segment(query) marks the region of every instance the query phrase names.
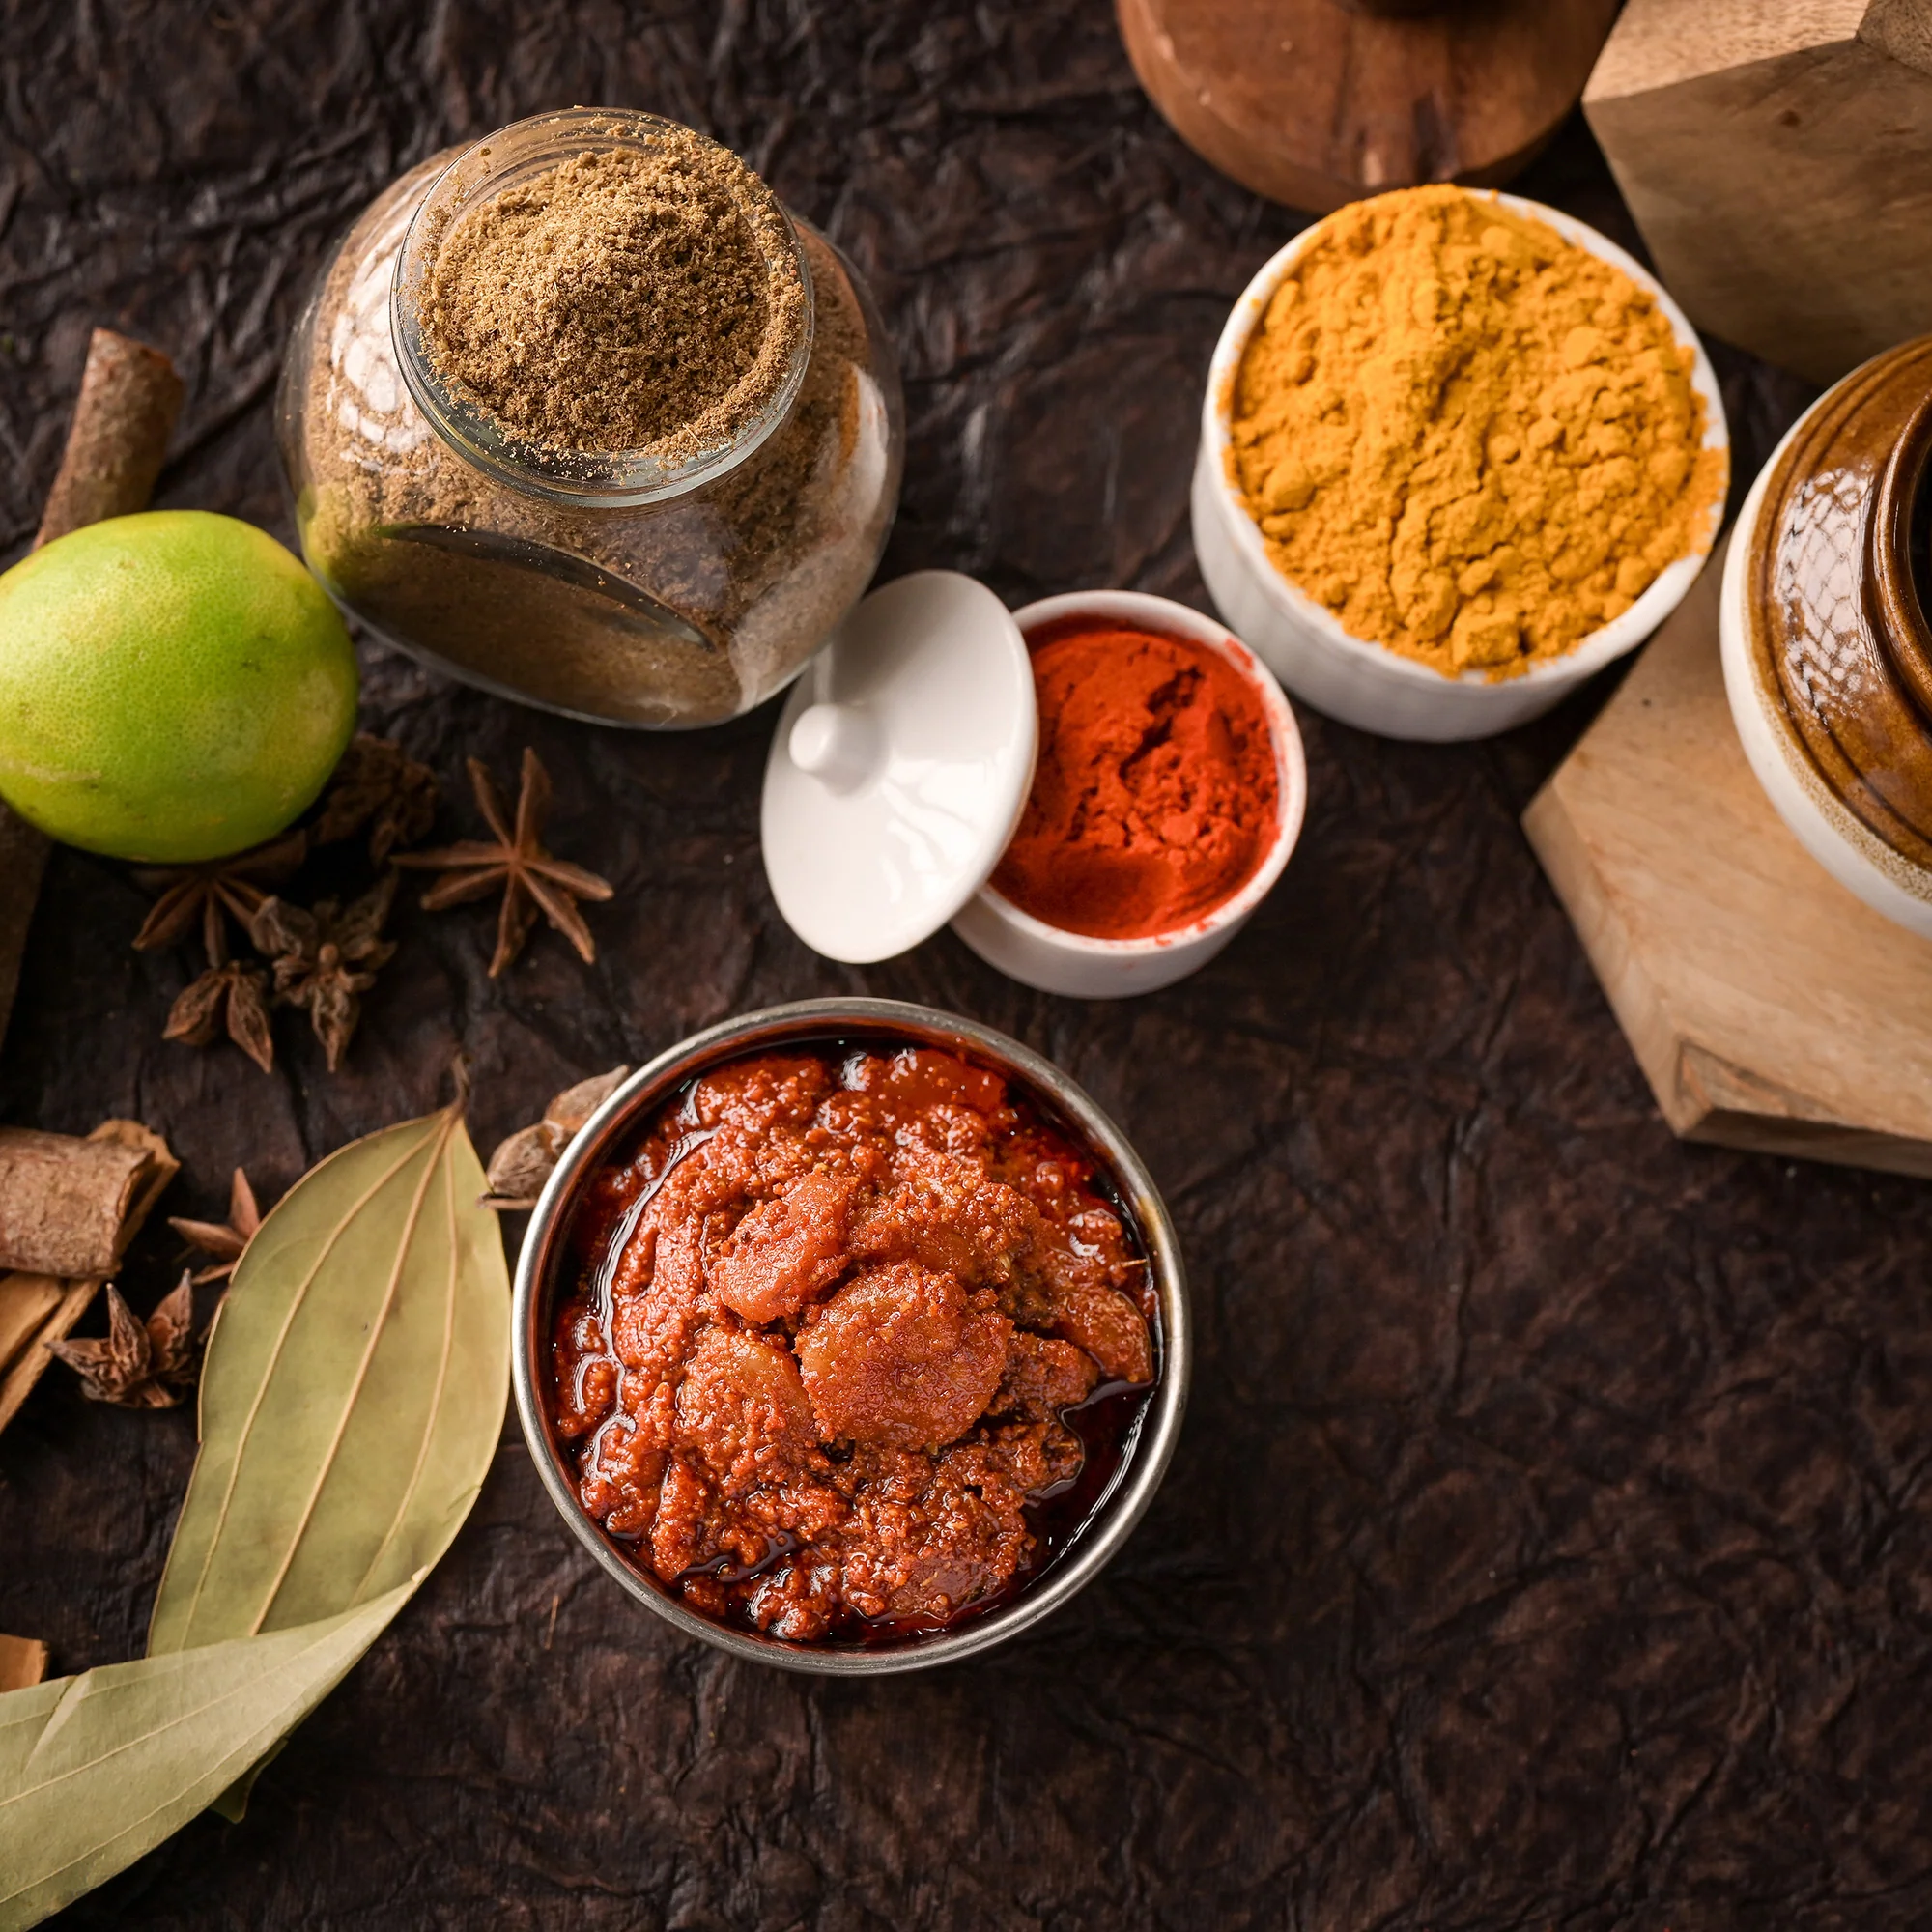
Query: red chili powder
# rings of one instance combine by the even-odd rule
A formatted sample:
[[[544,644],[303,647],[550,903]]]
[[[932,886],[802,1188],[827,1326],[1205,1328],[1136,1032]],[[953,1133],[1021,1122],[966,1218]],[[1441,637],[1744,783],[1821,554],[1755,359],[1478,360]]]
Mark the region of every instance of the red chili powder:
[[[1021,909],[1061,929],[1105,939],[1141,938],[1184,928],[1235,895],[1255,871],[1275,838],[1279,783],[1265,711],[1255,690],[1218,653],[1189,640],[1079,618],[1049,627],[1029,637],[1038,707],[1040,747],[1033,788],[1017,833],[991,878],[995,888]]]

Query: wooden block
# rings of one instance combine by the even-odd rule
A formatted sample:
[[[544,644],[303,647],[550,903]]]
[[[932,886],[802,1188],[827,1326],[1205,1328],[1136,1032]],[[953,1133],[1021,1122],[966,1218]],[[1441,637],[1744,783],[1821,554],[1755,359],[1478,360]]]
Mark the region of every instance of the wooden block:
[[[1498,185],[1534,156],[1575,104],[1617,11],[1617,0],[1436,0],[1420,4],[1338,0],[1116,0],[1122,38],[1141,82],[1175,130],[1209,162],[1259,193],[1299,208],[1324,212],[1364,195],[1433,181]]]
[[[1769,804],[1745,759],[1729,715],[1719,656],[1717,612],[1721,549],[1583,739],[1528,808],[1524,829],[1573,921],[1670,1126],[1681,1136],[1781,1154],[1932,1177],[1932,948],[1856,900],[1804,851]]]
[[[1894,343],[1932,329],[1932,0],[1629,0],[1582,96],[1585,112],[1665,283],[1697,327],[1823,384]]]

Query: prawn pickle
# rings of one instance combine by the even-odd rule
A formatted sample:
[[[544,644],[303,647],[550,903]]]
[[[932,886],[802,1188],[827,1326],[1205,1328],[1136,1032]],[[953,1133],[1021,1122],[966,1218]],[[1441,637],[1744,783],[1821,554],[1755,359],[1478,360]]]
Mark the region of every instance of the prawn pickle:
[[[1095,1160],[1028,1108],[1000,1075],[942,1050],[833,1050],[747,1058],[698,1079],[648,1124],[631,1152],[591,1172],[576,1213],[571,1266],[553,1329],[551,1407],[586,1512],[646,1571],[701,1613],[797,1641],[938,1630],[1012,1593],[1066,1540],[1066,1498],[1095,1502],[1098,1477],[1116,1468],[1154,1378],[1154,1288],[1139,1241],[1097,1186]]]

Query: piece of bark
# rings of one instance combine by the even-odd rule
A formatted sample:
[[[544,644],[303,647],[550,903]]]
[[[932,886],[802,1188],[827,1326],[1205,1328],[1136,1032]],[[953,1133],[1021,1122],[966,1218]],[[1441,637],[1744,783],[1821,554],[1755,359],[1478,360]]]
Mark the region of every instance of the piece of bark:
[[[59,1301],[27,1341],[16,1350],[0,1374],[0,1430],[4,1430],[53,1359],[48,1345],[65,1339],[78,1322],[99,1292],[104,1275],[98,1273],[61,1281]],[[179,1165],[163,1138],[134,1121],[109,1120],[97,1128],[84,1145],[103,1146],[140,1156],[140,1163],[124,1205],[124,1218],[113,1246],[116,1262],[177,1173]],[[0,1129],[1,1140],[25,1130]]]
[[[145,1221],[181,1168],[165,1137],[138,1122],[114,1117],[101,1122],[86,1138],[91,1142],[107,1142],[144,1153],[149,1165],[128,1209],[128,1220],[122,1238],[123,1250]]]
[[[86,1140],[18,1127],[0,1128],[0,1267],[60,1277],[104,1277],[116,1268],[127,1237],[130,1208],[150,1164],[147,1151],[107,1140]]]
[[[143,510],[153,494],[184,396],[184,386],[169,357],[153,348],[102,327],[93,330],[75,411],[59,469],[45,503],[35,549],[92,523]]]
[[[43,1274],[16,1272],[0,1276],[0,1374],[8,1370],[29,1342],[37,1339],[45,1322],[65,1297],[66,1286],[59,1278]]]
[[[0,1693],[34,1687],[44,1679],[48,1658],[47,1646],[42,1641],[0,1634]]]
[[[63,1284],[63,1296],[56,1309],[0,1378],[0,1432],[5,1430],[54,1359],[46,1345],[66,1338],[87,1311],[101,1285],[98,1278]]]
[[[158,351],[107,329],[97,328],[92,336],[78,398],[60,468],[45,504],[34,549],[94,522],[145,509],[153,492],[180,409],[185,388],[169,358]],[[25,942],[51,841],[0,803],[0,1041],[4,1037],[17,989]]]

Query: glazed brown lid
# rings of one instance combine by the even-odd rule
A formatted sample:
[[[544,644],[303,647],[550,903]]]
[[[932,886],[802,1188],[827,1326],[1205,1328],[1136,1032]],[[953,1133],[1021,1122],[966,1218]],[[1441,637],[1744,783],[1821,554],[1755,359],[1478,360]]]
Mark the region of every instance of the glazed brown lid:
[[[1923,539],[1925,484],[1932,462],[1932,336],[1899,346],[1852,374],[1803,421],[1776,463],[1748,540],[1749,641],[1760,687],[1776,703],[1827,787],[1878,838],[1912,863],[1932,868],[1932,637],[1914,555]]]

